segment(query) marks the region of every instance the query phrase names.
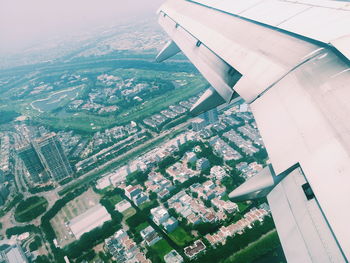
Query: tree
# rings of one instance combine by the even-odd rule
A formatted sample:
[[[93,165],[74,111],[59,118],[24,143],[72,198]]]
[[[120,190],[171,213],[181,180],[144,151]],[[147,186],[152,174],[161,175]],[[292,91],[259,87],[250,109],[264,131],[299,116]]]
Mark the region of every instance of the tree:
[[[17,226],[10,228],[9,227],[6,231],[6,234],[7,238],[11,238],[12,235],[19,235],[26,232],[39,233],[40,231],[40,229],[34,225],[29,225],[31,224],[24,226]]]
[[[49,258],[48,257],[44,255],[41,255],[37,257],[35,261],[35,263],[46,263],[51,262]]]
[[[168,211],[169,215],[175,218],[178,218],[179,216],[174,208],[172,208],[168,209]]]
[[[29,244],[29,248],[31,252],[34,251],[35,251],[39,248],[38,244],[34,241]]]
[[[203,236],[209,233],[210,234],[217,232],[220,226],[216,223],[201,223],[194,226],[193,229],[198,231]]]
[[[152,200],[156,200],[157,198],[157,194],[155,192],[151,192],[150,196],[149,194],[149,198],[152,202]]]

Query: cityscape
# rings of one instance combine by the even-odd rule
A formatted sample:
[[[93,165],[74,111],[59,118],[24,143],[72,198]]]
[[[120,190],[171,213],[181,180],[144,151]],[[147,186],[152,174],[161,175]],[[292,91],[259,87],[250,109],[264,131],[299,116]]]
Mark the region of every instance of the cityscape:
[[[236,98],[231,104],[211,110],[193,118],[188,112],[209,85],[184,56],[180,54],[165,64],[156,64],[153,60],[166,38],[153,19],[139,23],[119,26],[111,32],[106,31],[84,48],[56,50],[43,65],[33,59],[34,64],[0,70],[0,207],[0,262],[12,263],[21,262],[101,262],[155,263],[210,262],[286,262],[266,198],[235,203],[229,199],[229,193],[264,169],[270,162],[256,123],[248,105]],[[266,261],[258,261],[263,255]]]

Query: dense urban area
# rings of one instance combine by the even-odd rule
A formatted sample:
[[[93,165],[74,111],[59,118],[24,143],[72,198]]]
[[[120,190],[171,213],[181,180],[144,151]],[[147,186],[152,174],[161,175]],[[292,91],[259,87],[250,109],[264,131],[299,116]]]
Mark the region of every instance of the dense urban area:
[[[0,70],[0,243],[0,262],[91,262],[169,263],[192,262],[286,262],[266,199],[237,203],[230,201],[228,194],[242,183],[258,173],[270,163],[254,119],[247,104],[238,99],[219,109],[215,109],[196,117],[190,117],[188,111],[209,85],[182,54],[163,64],[154,63],[154,56],[167,39],[153,21],[135,25],[131,24],[104,31],[94,38],[83,38],[85,42],[76,41],[72,47],[56,48],[55,52],[29,56],[27,61],[7,60],[6,68]]]

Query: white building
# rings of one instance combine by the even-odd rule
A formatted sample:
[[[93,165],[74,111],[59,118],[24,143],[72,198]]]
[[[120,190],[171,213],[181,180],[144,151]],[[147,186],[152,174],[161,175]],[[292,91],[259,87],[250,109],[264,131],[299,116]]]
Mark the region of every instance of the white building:
[[[164,208],[160,206],[152,209],[151,210],[152,218],[154,222],[158,225],[160,225],[166,221],[169,217],[169,215],[168,211]]]
[[[183,262],[183,258],[182,257],[176,250],[173,250],[171,251],[167,254],[164,256],[164,259],[165,263],[181,263]]]
[[[6,263],[27,263],[29,262],[25,255],[23,250],[20,245],[16,244],[6,249],[3,253],[3,257]]]
[[[94,229],[94,228],[102,226],[105,222],[111,220],[111,217],[104,206],[103,206],[99,204],[95,206],[87,210],[87,211],[80,215],[72,219],[68,224],[72,232],[77,240],[85,233],[86,233]]]
[[[195,131],[199,131],[203,129],[206,125],[206,123],[204,119],[198,117],[198,118],[193,119],[192,124],[192,129]]]

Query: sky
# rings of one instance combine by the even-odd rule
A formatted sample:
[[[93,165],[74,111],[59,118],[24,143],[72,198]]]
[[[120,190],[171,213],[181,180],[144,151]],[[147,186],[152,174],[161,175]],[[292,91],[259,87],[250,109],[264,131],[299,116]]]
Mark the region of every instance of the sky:
[[[164,0],[0,0],[0,53],[8,52],[11,53],[18,51],[33,43],[57,36],[62,36],[76,32],[87,30],[92,27],[96,27],[109,24],[126,23],[153,16],[156,16],[156,11]]]

